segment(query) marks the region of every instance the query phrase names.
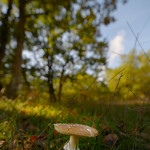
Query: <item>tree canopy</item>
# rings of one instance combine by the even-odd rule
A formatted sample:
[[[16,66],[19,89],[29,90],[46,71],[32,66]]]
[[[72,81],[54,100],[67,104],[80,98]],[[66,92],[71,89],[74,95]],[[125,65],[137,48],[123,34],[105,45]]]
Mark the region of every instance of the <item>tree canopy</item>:
[[[33,88],[33,81],[38,79],[46,82],[49,89],[50,99],[54,101],[61,101],[61,93],[64,83],[67,78],[72,81],[79,72],[83,72],[94,75],[92,76],[97,78],[103,67],[106,63],[107,42],[101,35],[101,25],[107,25],[115,21],[115,19],[112,15],[112,12],[117,9],[117,5],[118,1],[114,0],[90,1],[92,0],[71,0],[63,1],[59,0],[55,1],[51,0],[10,0],[6,1],[4,0],[0,2],[1,9],[0,16],[0,51],[1,55],[0,60],[1,83],[1,87],[5,87],[7,96],[11,97],[15,97],[18,95],[18,91],[24,88],[30,89]],[[57,80],[57,84],[56,86],[55,80]],[[55,91],[58,91],[57,96]],[[124,4],[126,1],[122,1]]]

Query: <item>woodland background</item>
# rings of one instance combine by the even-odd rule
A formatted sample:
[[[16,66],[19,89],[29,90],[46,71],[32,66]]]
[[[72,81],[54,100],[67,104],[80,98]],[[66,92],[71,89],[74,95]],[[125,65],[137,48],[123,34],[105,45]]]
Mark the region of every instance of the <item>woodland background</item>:
[[[121,65],[113,69],[107,66],[108,41],[101,33],[101,26],[107,26],[116,21],[112,13],[117,9],[118,3],[126,4],[126,0],[119,1],[115,0],[55,0],[1,0],[0,3],[0,96],[0,146],[4,149],[61,149],[67,138],[55,132],[53,127],[53,123],[78,123],[90,125],[98,129],[100,134],[97,139],[82,139],[80,145],[84,149],[142,149],[149,149],[150,133],[149,123],[150,123],[149,113],[150,85],[150,49],[146,54],[143,49],[141,53],[137,53],[135,48],[131,49],[130,55],[121,55]],[[138,42],[136,37],[134,43]]]

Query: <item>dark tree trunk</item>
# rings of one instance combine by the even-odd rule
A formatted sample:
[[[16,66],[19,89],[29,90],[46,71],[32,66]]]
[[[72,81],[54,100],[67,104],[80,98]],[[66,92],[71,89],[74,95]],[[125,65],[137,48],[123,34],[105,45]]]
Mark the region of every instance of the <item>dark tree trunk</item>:
[[[2,20],[2,23],[0,37],[0,64],[1,66],[1,62],[5,55],[6,43],[7,45],[9,34],[9,24],[8,19],[10,15],[12,7],[13,0],[8,0],[8,7],[7,12],[4,16]]]
[[[62,69],[60,78],[59,85],[58,98],[59,104],[61,101],[61,97],[62,91],[64,80],[65,67],[67,64],[69,60],[69,56],[68,56],[65,63],[62,67]]]
[[[24,40],[25,23],[25,0],[18,0],[19,2],[19,20],[18,25],[17,42],[17,47],[15,51],[14,62],[12,70],[12,78],[10,84],[8,88],[8,92],[7,93],[8,97],[13,97],[14,99],[17,95],[17,92],[20,82],[21,71],[22,57],[23,44]]]
[[[56,102],[55,89],[54,91],[53,82],[53,77],[51,72],[48,76],[48,83],[50,96],[50,100],[54,101],[55,102]]]
[[[27,78],[26,69],[27,68],[22,68],[22,75],[26,86],[28,91],[30,90],[30,83]]]
[[[61,96],[63,84],[64,79],[65,65],[63,65],[63,66],[60,78],[59,85],[58,98],[59,104],[61,101]]]
[[[50,100],[54,102],[56,102],[56,98],[55,93],[53,82],[53,72],[52,67],[53,61],[52,56],[50,56],[48,52],[48,48],[47,47],[47,51],[46,55],[47,59],[48,71],[47,77],[49,92],[50,96]]]
[[[8,43],[9,31],[9,24],[8,19],[10,15],[12,7],[13,0],[8,0],[8,6],[7,13],[6,13],[1,21],[2,21],[2,23],[0,35],[0,71],[2,67],[1,64],[2,66],[2,59],[4,58],[5,54],[6,44]],[[1,82],[1,79],[0,81],[0,90],[1,90],[3,86]],[[0,76],[1,78],[1,74]]]

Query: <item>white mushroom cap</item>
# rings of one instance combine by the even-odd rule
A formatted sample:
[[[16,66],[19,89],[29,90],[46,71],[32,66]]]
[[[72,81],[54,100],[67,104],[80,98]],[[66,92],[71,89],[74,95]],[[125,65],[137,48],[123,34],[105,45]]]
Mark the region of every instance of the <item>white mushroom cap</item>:
[[[86,125],[76,124],[54,124],[55,130],[59,132],[60,133],[67,135],[77,136],[86,137],[94,137],[98,135],[98,131],[94,128],[90,127]]]

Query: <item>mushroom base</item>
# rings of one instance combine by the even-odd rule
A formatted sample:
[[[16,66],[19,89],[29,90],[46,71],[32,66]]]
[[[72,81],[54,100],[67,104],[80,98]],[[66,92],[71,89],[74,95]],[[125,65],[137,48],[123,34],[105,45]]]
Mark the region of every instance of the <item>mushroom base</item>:
[[[75,136],[70,136],[69,142],[68,143],[64,145],[64,150],[80,150],[78,147],[78,145],[79,137]]]

